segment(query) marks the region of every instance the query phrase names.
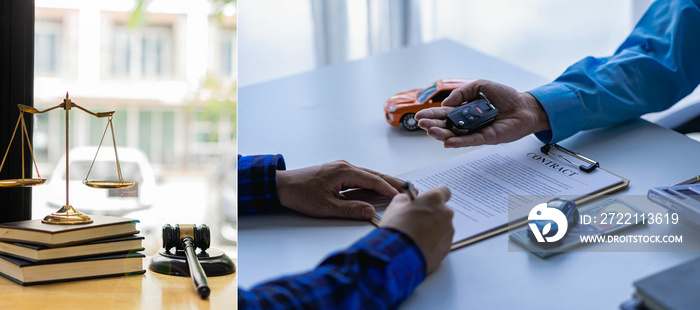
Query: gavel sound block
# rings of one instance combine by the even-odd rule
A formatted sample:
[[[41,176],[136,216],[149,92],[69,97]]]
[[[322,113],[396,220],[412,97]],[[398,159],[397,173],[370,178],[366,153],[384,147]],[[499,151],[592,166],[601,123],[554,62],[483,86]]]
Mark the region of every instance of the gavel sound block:
[[[210,232],[207,225],[177,225],[173,226],[166,224],[163,228],[163,248],[152,258],[149,266],[150,270],[162,274],[192,277],[198,294],[203,298],[207,298],[210,292],[207,283],[206,276],[218,276],[230,274],[235,271],[235,266],[230,258],[221,250],[210,248]],[[198,247],[200,252],[196,253]]]

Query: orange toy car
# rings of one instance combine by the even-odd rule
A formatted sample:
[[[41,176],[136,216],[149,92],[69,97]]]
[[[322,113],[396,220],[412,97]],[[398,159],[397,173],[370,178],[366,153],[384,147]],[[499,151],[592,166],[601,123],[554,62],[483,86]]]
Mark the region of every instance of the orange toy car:
[[[422,109],[441,106],[442,101],[455,89],[474,81],[471,79],[441,79],[423,89],[413,89],[400,92],[390,97],[384,104],[384,109],[387,122],[391,125],[397,127],[400,125],[406,130],[413,131],[418,129],[417,122],[414,117],[416,113]]]

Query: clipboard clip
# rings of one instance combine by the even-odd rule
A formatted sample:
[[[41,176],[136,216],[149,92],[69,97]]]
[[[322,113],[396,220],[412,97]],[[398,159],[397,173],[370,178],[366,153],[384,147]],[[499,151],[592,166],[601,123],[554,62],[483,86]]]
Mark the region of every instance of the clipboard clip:
[[[559,157],[565,160],[575,166],[578,166],[580,170],[589,173],[599,167],[599,163],[584,156],[569,150],[563,147],[556,144],[547,144],[541,147],[541,152],[548,155]],[[561,152],[574,157],[579,160],[585,163],[580,165],[575,163],[568,158],[559,154],[552,153],[550,149],[554,148]]]

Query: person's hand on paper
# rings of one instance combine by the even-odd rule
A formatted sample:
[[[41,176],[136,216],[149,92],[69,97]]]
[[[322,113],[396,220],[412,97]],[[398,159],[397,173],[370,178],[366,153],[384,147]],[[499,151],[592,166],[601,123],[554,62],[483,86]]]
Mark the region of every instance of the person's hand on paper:
[[[454,228],[452,224],[453,210],[444,204],[452,196],[450,191],[445,185],[427,191],[412,201],[406,194],[396,195],[383,215],[380,227],[389,227],[397,229],[409,235],[418,245],[425,257],[427,264],[427,272],[429,273],[435,270],[450,250],[454,233]]]
[[[415,116],[419,126],[427,131],[428,135],[443,142],[445,148],[453,148],[473,146],[487,144],[496,144],[514,141],[532,133],[550,129],[549,120],[545,111],[535,97],[528,93],[519,92],[508,86],[485,80],[478,80],[454,90],[442,103],[442,107],[425,109],[418,112]],[[475,133],[456,134],[446,126],[447,115],[453,109],[466,101],[470,101],[478,97],[479,92],[483,92],[488,99],[499,111],[499,115],[495,122]]]
[[[277,171],[277,188],[280,201],[283,206],[304,214],[316,217],[336,217],[356,219],[371,219],[375,213],[374,207],[368,202],[353,200],[345,200],[340,198],[339,191],[351,188],[361,188],[370,189],[391,199],[400,192],[403,182],[397,178],[368,169],[355,166],[345,161],[333,162],[299,169],[283,171]]]

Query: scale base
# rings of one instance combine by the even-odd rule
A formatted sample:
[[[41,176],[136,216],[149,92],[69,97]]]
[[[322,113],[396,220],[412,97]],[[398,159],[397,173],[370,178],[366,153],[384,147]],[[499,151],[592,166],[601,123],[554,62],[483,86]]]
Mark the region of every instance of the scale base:
[[[60,210],[56,212],[46,216],[42,221],[42,223],[60,225],[64,225],[87,224],[94,222],[89,216],[82,213],[76,210],[70,205],[64,205]]]
[[[149,267],[151,271],[163,274],[190,277],[189,269],[184,251],[167,251],[161,248],[157,254],[152,257]],[[207,276],[219,276],[231,274],[236,270],[234,263],[223,251],[211,248],[196,255],[201,265],[203,270]]]

